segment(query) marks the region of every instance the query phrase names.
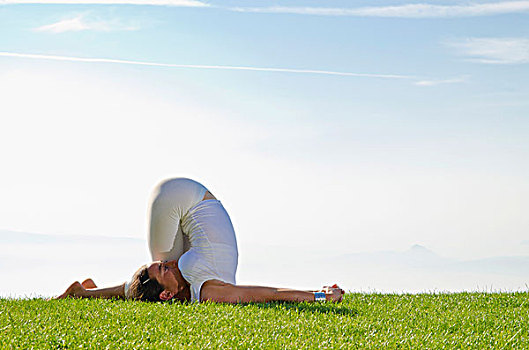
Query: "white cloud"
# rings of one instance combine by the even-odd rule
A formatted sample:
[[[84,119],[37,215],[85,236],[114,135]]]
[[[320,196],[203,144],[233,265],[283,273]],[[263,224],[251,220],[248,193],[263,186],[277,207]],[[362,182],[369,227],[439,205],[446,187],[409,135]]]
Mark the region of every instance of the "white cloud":
[[[161,63],[153,62],[100,58],[87,58],[67,56],[61,56],[17,53],[11,52],[0,52],[0,57],[10,57],[34,59],[46,60],[65,61],[96,63],[107,63],[120,64],[165,67],[193,69],[237,70],[248,71],[273,72],[284,73],[311,74],[359,77],[389,79],[401,79],[414,80],[419,78],[413,76],[393,74],[382,74],[360,73],[320,70],[303,69],[281,68],[258,67],[244,66],[198,65],[178,64]]]
[[[269,13],[283,13],[309,15],[337,16],[378,17],[422,18],[438,18],[457,17],[486,16],[502,14],[525,12],[529,12],[529,1],[506,1],[502,2],[479,4],[451,5],[415,4],[409,4],[393,6],[364,7],[352,8],[299,7],[286,7],[282,6],[262,7],[240,7],[232,8],[233,11],[242,12]]]
[[[71,18],[62,20],[58,22],[38,27],[34,30],[45,32],[60,33],[72,31],[80,31],[87,30],[102,31],[125,30],[137,30],[139,27],[128,25],[124,25],[118,20],[102,21],[104,20],[88,20],[82,15]]]
[[[85,23],[84,23],[82,18],[83,17],[79,16],[74,18],[62,20],[58,22],[47,25],[42,26],[35,29],[37,31],[47,31],[51,32],[58,33],[69,31],[80,31],[89,29],[89,26]]]
[[[465,39],[452,41],[447,43],[447,45],[456,49],[458,54],[467,57],[470,61],[489,64],[518,64],[529,63],[529,38],[467,38]]]
[[[463,83],[467,81],[467,77],[459,77],[457,78],[448,79],[436,80],[420,80],[414,83],[415,85],[420,86],[435,86],[445,84],[454,84]]]
[[[40,0],[0,0],[0,5],[5,4],[119,4],[142,5],[174,6],[193,7],[206,7],[210,4],[196,0],[52,0],[46,1]]]

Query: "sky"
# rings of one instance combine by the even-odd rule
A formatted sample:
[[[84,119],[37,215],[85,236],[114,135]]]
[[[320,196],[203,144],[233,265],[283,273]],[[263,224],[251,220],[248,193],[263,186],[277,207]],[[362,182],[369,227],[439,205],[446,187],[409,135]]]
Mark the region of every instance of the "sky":
[[[291,247],[292,254],[304,258],[316,251],[335,255],[386,250],[403,251],[418,243],[447,258],[461,259],[529,255],[529,85],[529,1],[304,1],[92,0],[23,1],[0,0],[0,229],[51,235],[81,235],[146,239],[147,200],[153,187],[164,178],[183,176],[200,181],[223,202],[235,226],[243,265],[245,248],[261,245]]]

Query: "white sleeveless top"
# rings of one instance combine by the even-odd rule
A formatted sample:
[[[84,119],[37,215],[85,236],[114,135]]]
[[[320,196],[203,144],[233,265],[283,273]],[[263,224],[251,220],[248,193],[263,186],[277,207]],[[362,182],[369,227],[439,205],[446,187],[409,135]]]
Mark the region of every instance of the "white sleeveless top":
[[[238,253],[235,233],[229,216],[219,200],[206,200],[199,203],[189,210],[182,219],[182,229],[189,238],[190,249],[179,258],[178,265],[183,277],[190,283],[191,297],[192,302],[200,301],[200,291],[204,282],[215,279],[228,283],[235,284],[235,277],[238,261]]]

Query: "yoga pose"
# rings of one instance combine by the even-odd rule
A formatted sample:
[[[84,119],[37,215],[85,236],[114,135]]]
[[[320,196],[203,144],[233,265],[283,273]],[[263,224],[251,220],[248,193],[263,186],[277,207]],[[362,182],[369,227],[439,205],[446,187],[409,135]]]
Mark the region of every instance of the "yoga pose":
[[[229,216],[219,200],[200,183],[186,178],[176,178],[164,181],[156,187],[150,202],[149,247],[154,262],[139,268],[130,281],[118,286],[107,288],[97,288],[94,282],[90,279],[72,284],[59,298],[72,297],[110,298],[117,297],[151,301],[167,300],[174,299],[196,301],[210,301],[231,303],[246,302],[290,301],[341,301],[344,292],[335,285],[318,291],[307,291],[255,286],[241,286],[234,283],[238,260],[237,244],[234,230]]]

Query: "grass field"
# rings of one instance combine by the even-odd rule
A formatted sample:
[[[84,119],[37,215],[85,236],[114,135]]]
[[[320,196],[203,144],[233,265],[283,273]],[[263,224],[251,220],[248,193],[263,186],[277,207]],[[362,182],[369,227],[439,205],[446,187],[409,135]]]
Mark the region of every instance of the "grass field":
[[[237,305],[160,303],[148,303],[113,300],[63,300],[57,301],[0,299],[0,347],[5,348],[157,348],[316,348],[498,348],[529,348],[529,293],[461,293],[447,294],[393,295],[389,294],[347,294],[343,304],[286,304],[282,303]]]

